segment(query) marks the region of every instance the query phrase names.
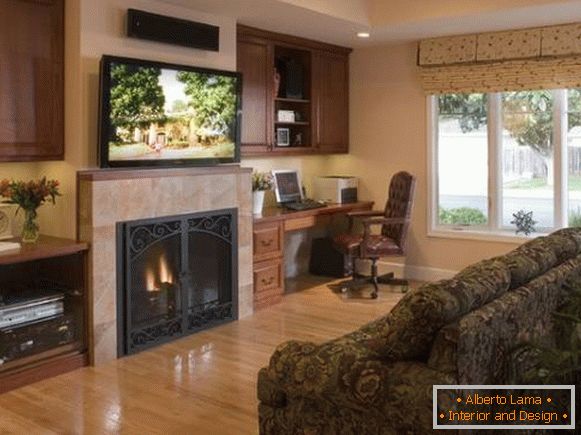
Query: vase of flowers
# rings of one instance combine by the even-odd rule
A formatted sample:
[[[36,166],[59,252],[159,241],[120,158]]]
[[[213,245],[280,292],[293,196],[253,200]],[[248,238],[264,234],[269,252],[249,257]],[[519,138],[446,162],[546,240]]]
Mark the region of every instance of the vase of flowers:
[[[253,172],[252,177],[253,203],[253,214],[261,214],[263,208],[265,191],[272,190],[273,186],[273,179],[271,174],[267,172]]]
[[[5,179],[0,182],[0,197],[5,198],[3,202],[18,205],[17,213],[21,208],[24,212],[24,220],[22,232],[22,243],[33,243],[37,241],[39,236],[39,226],[37,220],[37,209],[48,200],[55,204],[56,197],[60,195],[59,188],[59,182],[56,180],[48,180],[44,177],[39,180],[31,180],[27,182],[10,180]]]

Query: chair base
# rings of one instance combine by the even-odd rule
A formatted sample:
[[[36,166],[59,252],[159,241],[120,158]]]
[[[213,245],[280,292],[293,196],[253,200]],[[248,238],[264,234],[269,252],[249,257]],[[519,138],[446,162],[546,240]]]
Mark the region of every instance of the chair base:
[[[343,294],[350,290],[357,289],[369,284],[373,284],[373,289],[370,295],[371,299],[376,299],[378,296],[379,284],[398,285],[402,287],[401,291],[403,293],[407,292],[409,284],[408,280],[395,278],[393,273],[389,273],[379,276],[373,272],[371,276],[366,276],[358,274],[354,274],[352,278],[329,286],[330,288],[340,290]],[[372,272],[374,267],[372,264]]]

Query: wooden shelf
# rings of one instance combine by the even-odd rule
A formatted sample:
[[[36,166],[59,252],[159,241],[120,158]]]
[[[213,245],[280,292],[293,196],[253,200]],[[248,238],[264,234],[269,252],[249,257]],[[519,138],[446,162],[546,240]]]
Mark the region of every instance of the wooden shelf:
[[[0,282],[2,286],[2,296],[15,295],[24,292],[26,297],[33,301],[36,296],[43,296],[48,291],[58,291],[63,297],[63,316],[56,316],[31,324],[17,324],[3,330],[0,338],[4,345],[0,347],[0,357],[3,363],[0,369],[0,393],[52,376],[84,366],[88,363],[87,342],[87,252],[89,248],[87,243],[73,240],[48,236],[41,236],[36,243],[24,244],[19,248],[0,253]],[[29,343],[24,348],[19,344],[23,342]],[[17,237],[10,242],[22,242]]]
[[[73,240],[54,237],[41,235],[36,243],[29,244],[21,243],[21,247],[17,249],[0,252],[0,265],[5,265],[25,262],[62,256],[69,255],[88,250],[88,244],[84,242],[77,242]],[[9,239],[10,242],[20,242],[19,238]]]
[[[350,49],[238,25],[237,30],[237,70],[245,76],[242,91],[244,105],[241,135],[241,156],[301,155],[347,153],[349,141],[348,124],[349,96],[349,57]],[[273,145],[277,140],[277,129],[281,127],[288,127],[290,131],[290,143],[298,142],[312,146],[294,147],[290,150],[281,150]],[[291,110],[300,114],[296,122],[279,122],[277,114],[278,110]],[[276,92],[274,68],[280,73],[280,84]],[[302,98],[293,98],[286,95],[297,96]],[[287,91],[295,89],[294,93]]]
[[[310,100],[308,99],[299,99],[289,98],[285,98],[277,97],[279,98],[275,98],[275,102],[296,103],[306,104],[310,103]]]

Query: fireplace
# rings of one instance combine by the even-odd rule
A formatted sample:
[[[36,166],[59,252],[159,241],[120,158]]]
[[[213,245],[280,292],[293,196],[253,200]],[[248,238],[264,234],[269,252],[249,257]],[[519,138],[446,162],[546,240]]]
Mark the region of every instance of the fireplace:
[[[207,212],[122,222],[117,224],[117,294],[118,356],[128,355],[238,318],[237,297],[238,282],[237,277],[238,254],[237,249],[237,208]]]

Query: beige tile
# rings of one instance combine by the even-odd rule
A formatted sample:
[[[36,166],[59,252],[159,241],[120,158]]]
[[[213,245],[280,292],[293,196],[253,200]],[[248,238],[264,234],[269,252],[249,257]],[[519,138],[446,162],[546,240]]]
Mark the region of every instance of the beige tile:
[[[95,363],[99,364],[116,358],[116,300],[117,296],[116,265],[116,223],[125,221],[184,214],[226,208],[239,208],[239,316],[245,317],[253,313],[252,270],[252,199],[249,173],[234,173],[230,174],[204,175],[141,179],[82,181],[79,191],[80,234],[82,239],[91,242],[90,272],[92,276],[90,294],[92,309],[92,334],[94,346],[93,353]]]
[[[117,330],[115,322],[108,322],[95,325],[94,329],[93,338],[94,349],[92,355],[91,353],[92,363],[97,366],[104,364],[117,358]]]
[[[249,246],[245,247],[239,247],[239,268],[238,266],[239,282],[242,287],[243,286],[248,284],[252,284],[252,247]]]
[[[250,316],[254,313],[253,302],[253,291],[252,284],[248,284],[250,285],[240,286],[240,290],[238,302],[239,304],[239,319]]]

